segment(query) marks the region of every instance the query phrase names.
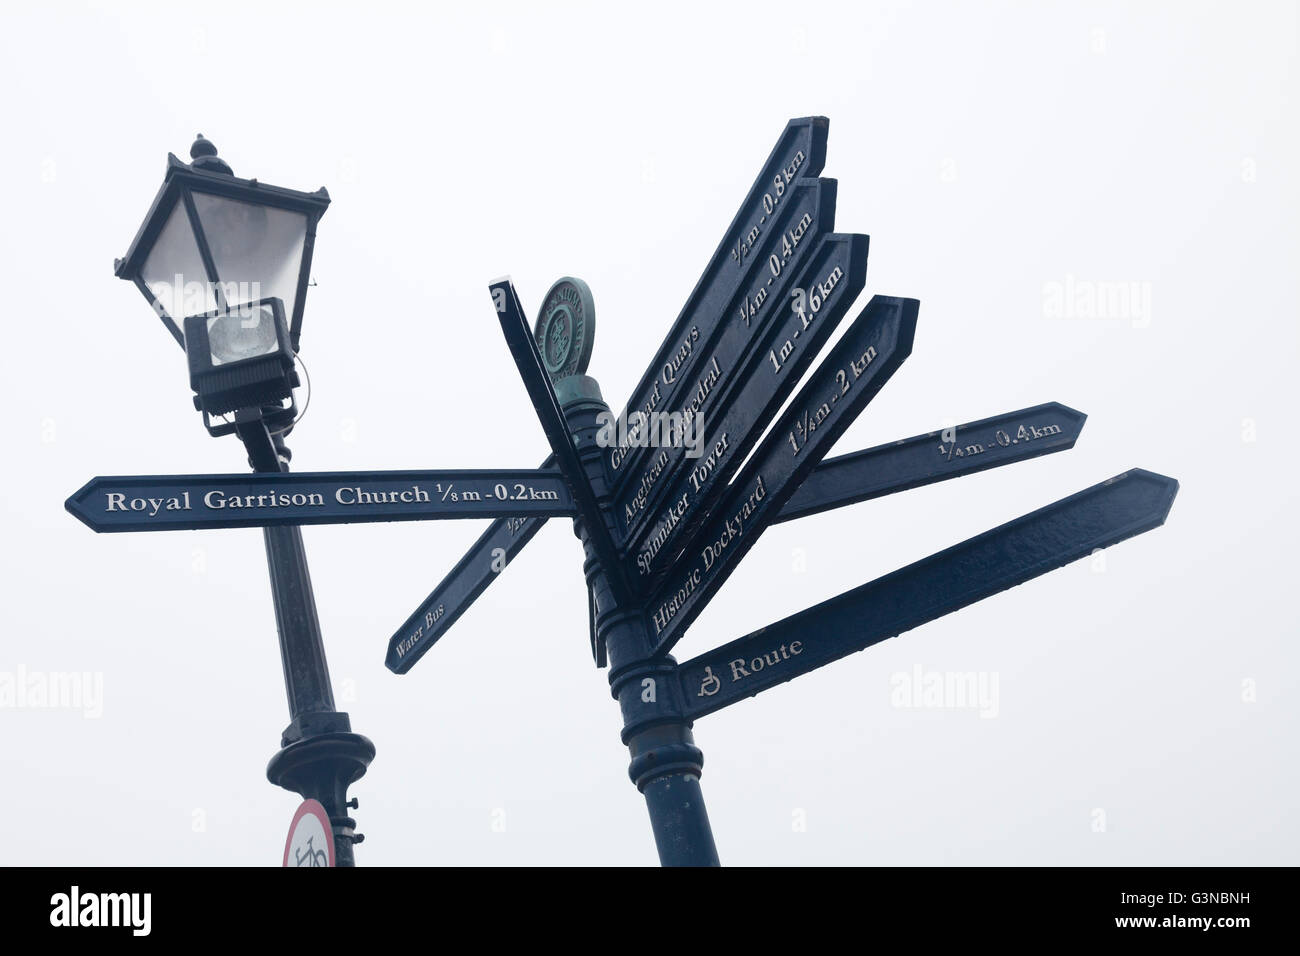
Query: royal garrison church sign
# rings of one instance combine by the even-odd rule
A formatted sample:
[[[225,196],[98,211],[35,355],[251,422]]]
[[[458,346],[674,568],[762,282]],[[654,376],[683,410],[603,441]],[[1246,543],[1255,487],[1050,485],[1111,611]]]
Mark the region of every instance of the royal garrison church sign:
[[[826,160],[828,120],[812,116],[788,122],[674,323],[619,415],[613,415],[587,371],[594,341],[595,302],[586,282],[564,277],[547,292],[533,329],[509,278],[490,283],[491,304],[553,453],[536,469],[95,478],[68,500],[67,509],[98,532],[492,517],[488,530],[388,641],[387,667],[409,672],[551,518],[570,517],[586,552],[592,649],[622,710],[633,780],[645,795],[662,862],[690,864],[718,862],[699,787],[701,756],[689,729],[696,719],[1163,523],[1177,491],[1176,481],[1138,468],[1125,472],[678,665],[669,653],[768,527],[777,523],[1073,448],[1086,416],[1051,402],[827,459],[836,441],[910,356],[920,304],[914,299],[875,294],[864,304],[823,358],[817,360],[866,285],[868,236],[835,232],[837,183],[820,176]]]
[[[138,531],[489,517],[506,515],[555,517],[576,515],[570,493],[558,470],[515,470],[493,471],[450,470],[446,471],[300,473],[150,477],[97,477],[68,499],[67,509],[97,532]]]

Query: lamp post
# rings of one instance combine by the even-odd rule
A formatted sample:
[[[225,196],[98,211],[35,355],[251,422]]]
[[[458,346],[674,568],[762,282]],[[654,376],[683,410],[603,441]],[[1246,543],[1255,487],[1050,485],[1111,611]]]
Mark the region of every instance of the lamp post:
[[[317,223],[330,203],[325,188],[309,194],[236,178],[211,142],[200,134],[190,149],[190,165],[169,154],[164,182],[125,257],[114,262],[117,277],[133,282],[186,353],[195,404],[210,435],[238,434],[256,472],[287,472],[291,454],[283,441],[298,414],[293,390],[300,384],[295,367]],[[365,772],[376,751],[368,738],[352,733],[348,714],[336,710],[300,528],[279,526],[263,528],[290,718],[266,773],[271,782],[322,804],[330,817],[338,865],[353,865],[353,843],[362,842],[347,811],[358,803],[347,799],[347,787]]]

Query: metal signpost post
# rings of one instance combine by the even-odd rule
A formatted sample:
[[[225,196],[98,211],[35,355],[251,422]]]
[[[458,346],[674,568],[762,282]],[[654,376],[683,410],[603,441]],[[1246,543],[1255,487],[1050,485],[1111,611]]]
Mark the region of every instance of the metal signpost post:
[[[263,527],[291,719],[267,776],[307,800],[292,826],[285,861],[352,865],[355,841],[346,790],[374,758],[373,744],[351,731],[348,715],[336,711],[299,527],[305,524],[491,518],[493,524],[390,639],[386,664],[399,675],[412,669],[551,517],[570,517],[585,554],[592,652],[620,706],[632,780],[644,796],[663,865],[719,864],[700,786],[703,755],[691,736],[695,719],[1163,523],[1178,483],[1141,469],[1125,473],[678,665],[669,652],[770,525],[1073,447],[1084,415],[1053,402],[827,459],[836,441],[910,355],[920,308],[915,299],[873,295],[822,359],[813,364],[865,286],[869,240],[865,235],[834,233],[836,182],[817,178],[825,162],[828,120],[808,117],[787,124],[685,306],[620,416],[614,416],[587,370],[594,340],[595,304],[580,279],[562,278],[548,292],[533,330],[509,278],[489,284],[493,308],[553,454],[537,469],[290,473],[283,438],[296,420],[297,353],[315,226],[329,198],[238,180],[202,136],[192,148],[192,166],[170,157],[165,184],[118,274],[136,283],[187,353],[196,405],[212,435],[238,434],[255,474],[97,477],[68,499],[67,509],[97,532]]]
[[[833,234],[834,182],[814,179],[825,162],[827,120],[813,118],[790,121],[683,310],[621,415],[614,418],[595,380],[585,374],[594,337],[594,303],[581,280],[562,278],[548,293],[532,334],[513,285],[505,278],[488,286],[505,338],[553,452],[542,469],[557,468],[572,492],[575,532],[584,546],[594,656],[620,705],[632,779],[645,798],[663,865],[717,865],[718,857],[699,785],[703,756],[692,737],[693,720],[1163,523],[1178,488],[1174,480],[1139,469],[1127,472],[678,665],[669,652],[768,525],[1071,448],[1084,424],[1083,414],[1053,402],[824,460],[837,439],[909,355],[920,305],[914,300],[874,295],[787,406],[786,400],[865,284],[867,236]],[[399,675],[413,667],[539,530],[547,514],[498,519],[390,640],[386,665]],[[675,413],[676,441],[654,442],[655,414]],[[684,433],[698,412],[707,424],[694,456],[687,453]]]

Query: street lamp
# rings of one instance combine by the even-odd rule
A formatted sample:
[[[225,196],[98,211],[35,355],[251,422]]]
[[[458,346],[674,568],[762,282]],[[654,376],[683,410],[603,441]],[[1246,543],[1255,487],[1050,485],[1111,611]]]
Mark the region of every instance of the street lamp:
[[[237,178],[211,142],[200,134],[190,149],[191,165],[169,153],[164,182],[126,255],[115,262],[115,275],[136,285],[174,338],[188,352],[196,407],[203,411],[205,425],[215,436],[236,430],[232,422],[213,422],[213,417],[256,405],[269,425],[291,423],[296,415],[292,390],[299,384],[292,360],[298,349],[317,224],[331,202],[325,189],[306,193]]]
[[[134,283],[186,353],[195,403],[211,435],[238,434],[255,472],[286,472],[291,455],[283,440],[297,418],[293,390],[300,384],[295,367],[317,223],[330,203],[326,189],[304,193],[237,178],[211,142],[200,134],[190,149],[191,165],[169,153],[164,182],[125,257],[115,261],[116,276]],[[263,527],[279,642],[291,720],[281,736],[281,748],[268,764],[267,777],[275,784],[322,803],[330,818],[338,865],[353,865],[353,844],[362,841],[346,811],[358,804],[347,799],[347,787],[364,774],[376,750],[367,738],[352,733],[348,714],[336,711],[305,552],[299,527]]]
[[[117,277],[134,282],[183,348],[185,342],[176,320],[257,298],[276,297],[284,302],[293,348],[297,352],[317,224],[331,201],[324,187],[311,194],[237,178],[211,142],[200,134],[190,149],[191,165],[169,153],[164,181],[126,256],[114,263]]]

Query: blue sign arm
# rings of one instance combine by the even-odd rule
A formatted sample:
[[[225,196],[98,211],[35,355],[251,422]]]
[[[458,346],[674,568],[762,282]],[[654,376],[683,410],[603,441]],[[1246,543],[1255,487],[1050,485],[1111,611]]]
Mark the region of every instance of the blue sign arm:
[[[802,484],[774,520],[774,524],[976,472],[1072,448],[1086,420],[1085,414],[1058,403],[1048,403],[870,448],[823,461]]]
[[[1005,590],[1164,523],[1179,487],[1176,480],[1137,468],[1082,491],[759,630],[680,665],[678,670],[688,719],[693,720]]]
[[[555,517],[576,515],[575,505],[562,475],[556,470],[461,470],[425,471],[327,472],[272,472],[248,474],[96,477],[66,501],[67,510],[97,532],[155,531],[528,516]]]
[[[385,663],[390,670],[399,674],[406,673],[460,617],[500,574],[543,526],[545,518],[514,518],[494,521],[491,525],[433,591],[390,639]]]

